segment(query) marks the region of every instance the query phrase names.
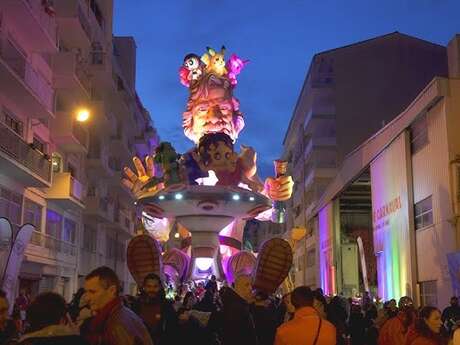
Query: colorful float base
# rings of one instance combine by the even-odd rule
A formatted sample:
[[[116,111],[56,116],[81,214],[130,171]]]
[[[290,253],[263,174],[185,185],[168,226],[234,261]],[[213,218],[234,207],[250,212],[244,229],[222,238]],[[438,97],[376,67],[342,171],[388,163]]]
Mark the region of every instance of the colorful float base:
[[[228,186],[220,186],[191,185],[179,187],[175,186],[156,193],[147,193],[138,199],[138,204],[142,205],[154,217],[174,219],[192,233],[192,253],[188,279],[193,280],[204,279],[214,274],[218,279],[225,279],[219,252],[219,232],[225,227],[237,219],[250,219],[271,208],[271,200],[262,195],[243,188]]]

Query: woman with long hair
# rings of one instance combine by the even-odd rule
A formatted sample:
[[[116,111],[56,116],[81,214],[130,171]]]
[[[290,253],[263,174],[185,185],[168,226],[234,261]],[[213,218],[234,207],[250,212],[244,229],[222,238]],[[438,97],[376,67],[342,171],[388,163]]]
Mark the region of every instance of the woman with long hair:
[[[436,307],[426,306],[421,309],[413,327],[410,328],[406,336],[406,345],[447,345],[447,339],[441,335],[442,326],[441,313]]]

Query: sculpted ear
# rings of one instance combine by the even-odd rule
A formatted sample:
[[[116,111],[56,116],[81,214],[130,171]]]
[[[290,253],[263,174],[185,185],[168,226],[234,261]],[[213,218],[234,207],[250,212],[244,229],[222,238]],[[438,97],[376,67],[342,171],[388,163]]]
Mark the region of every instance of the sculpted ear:
[[[209,47],[207,47],[207,52],[208,50],[209,55],[213,56],[217,54],[216,53],[214,49]]]

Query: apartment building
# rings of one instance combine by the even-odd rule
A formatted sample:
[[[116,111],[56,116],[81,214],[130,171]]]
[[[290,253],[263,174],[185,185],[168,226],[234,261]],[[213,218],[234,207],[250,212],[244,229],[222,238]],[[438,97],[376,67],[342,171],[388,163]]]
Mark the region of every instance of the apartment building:
[[[125,290],[129,292],[131,282],[125,261],[126,241],[133,235],[136,218],[132,197],[121,186],[122,167],[128,165],[133,155],[145,156],[153,151],[158,142],[158,136],[148,112],[143,106],[135,90],[136,46],[132,37],[112,37],[113,4],[111,0],[57,0],[52,3],[39,0],[7,0],[0,3],[0,189],[0,215],[8,218],[16,227],[26,222],[34,224],[36,229],[27,248],[17,287],[27,289],[32,295],[47,290],[60,291],[67,299],[82,283],[82,277],[98,265],[107,265],[117,270]],[[78,122],[76,115],[80,109],[88,110],[90,116],[86,122]]]
[[[312,60],[300,94],[283,143],[283,157],[290,162],[289,168],[295,182],[293,196],[288,203],[286,228],[287,232],[295,226],[306,227],[308,236],[302,240],[301,247],[305,249],[296,253],[295,261],[299,284],[316,281],[315,265],[308,257],[312,258],[318,238],[314,231],[315,225],[313,214],[319,200],[348,155],[370,136],[378,131],[400,113],[416,96],[434,76],[447,76],[447,55],[445,47],[397,32],[316,54]],[[357,205],[360,199],[360,188],[369,189],[369,185],[359,188],[350,198],[357,201],[352,207],[351,213],[369,212],[369,205]]]

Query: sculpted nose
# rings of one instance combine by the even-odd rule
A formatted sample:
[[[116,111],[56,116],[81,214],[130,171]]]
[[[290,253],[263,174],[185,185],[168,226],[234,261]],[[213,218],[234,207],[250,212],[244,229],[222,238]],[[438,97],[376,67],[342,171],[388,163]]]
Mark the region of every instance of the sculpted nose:
[[[223,116],[221,110],[220,112],[220,107],[216,105],[217,106],[214,106],[210,109],[211,121],[214,119],[219,119]]]

